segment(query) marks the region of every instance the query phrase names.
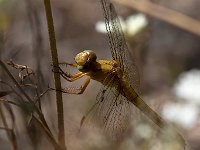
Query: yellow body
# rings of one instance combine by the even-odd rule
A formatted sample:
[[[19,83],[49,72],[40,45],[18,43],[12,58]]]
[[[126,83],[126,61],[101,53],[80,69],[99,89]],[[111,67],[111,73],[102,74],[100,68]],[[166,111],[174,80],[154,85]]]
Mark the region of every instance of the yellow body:
[[[114,87],[117,83],[121,88],[122,86],[122,90],[120,91],[119,91],[121,95],[123,95],[128,101],[132,103],[151,119],[152,121],[160,127],[163,128],[165,123],[165,121],[154,111],[141,99],[130,84],[130,83],[126,81],[127,80],[123,78],[123,73],[117,62],[114,60],[97,60],[91,68],[87,75],[90,76],[91,79],[101,82],[103,84],[104,79],[109,75],[111,75],[115,76],[114,81],[115,83],[112,84]]]
[[[119,74],[119,72],[120,68],[118,66],[116,61],[112,60],[97,60],[95,64],[91,70],[88,74],[91,78],[92,79],[102,83],[104,79],[108,76],[108,74],[112,73],[115,74],[115,73],[118,74]]]
[[[96,55],[93,51],[89,50],[86,50],[76,55],[75,60],[76,64],[69,64],[77,68],[80,72],[74,75],[65,74],[65,73],[61,74],[65,79],[71,82],[72,82],[84,76],[89,76],[89,77],[84,84],[80,89],[76,89],[80,92],[74,92],[70,91],[70,88],[67,88],[63,90],[63,91],[67,93],[78,94],[82,94],[86,88],[90,81],[90,79],[92,79],[102,83],[104,86],[108,86],[108,88],[112,87],[113,89],[117,91],[112,99],[114,98],[113,102],[117,102],[114,100],[126,100],[132,103],[139,109],[149,118],[156,124],[161,128],[168,126],[168,124],[153,110],[141,99],[135,91],[130,82],[130,79],[127,79],[127,74],[125,73],[130,73],[123,70],[122,70],[119,63],[115,60],[96,60]],[[177,133],[182,143],[184,143],[184,139],[182,137],[179,133]],[[127,70],[131,72],[133,70]],[[110,99],[104,99],[107,100],[112,100]]]
[[[138,96],[134,89],[131,86],[127,81],[123,79],[123,74],[121,69],[118,64],[115,60],[97,60],[95,64],[91,70],[87,75],[92,79],[102,83],[102,85],[104,80],[109,74],[113,74],[111,75],[115,76],[114,82],[118,82],[116,84],[120,84],[121,88],[122,86],[123,92],[119,93],[121,94],[127,98],[129,98],[128,100],[131,101],[130,98],[132,99],[134,99]],[[113,84],[114,87],[116,85],[114,84]]]

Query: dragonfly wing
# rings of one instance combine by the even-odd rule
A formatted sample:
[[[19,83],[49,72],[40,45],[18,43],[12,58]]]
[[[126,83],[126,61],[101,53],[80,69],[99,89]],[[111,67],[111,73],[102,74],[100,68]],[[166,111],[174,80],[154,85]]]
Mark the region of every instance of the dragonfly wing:
[[[126,129],[130,122],[131,112],[131,106],[125,97],[120,94],[120,90],[121,88],[117,80],[115,75],[110,74],[104,81],[103,83],[104,85],[101,89],[96,98],[97,100],[95,104],[86,116],[84,123],[83,121],[83,126],[88,126],[93,127],[90,125],[98,123],[97,124],[98,126],[102,132],[112,140],[115,141],[119,140],[124,134]]]
[[[123,32],[121,26],[120,22],[114,7],[110,0],[101,0],[102,8],[103,8],[105,21],[107,33],[109,40],[110,47],[113,59],[120,63],[120,67],[124,73],[124,78],[128,80],[136,91],[138,94],[139,92],[139,86],[140,84],[139,77],[136,64],[130,56],[130,55]]]

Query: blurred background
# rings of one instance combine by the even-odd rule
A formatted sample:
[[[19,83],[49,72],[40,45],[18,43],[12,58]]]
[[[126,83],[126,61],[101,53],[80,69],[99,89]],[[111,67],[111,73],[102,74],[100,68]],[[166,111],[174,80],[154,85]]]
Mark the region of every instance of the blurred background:
[[[199,115],[200,107],[200,37],[152,17],[143,14],[133,9],[114,3],[118,14],[121,18],[123,30],[130,47],[130,52],[137,64],[140,77],[141,94],[144,100],[164,118],[173,124],[184,137],[187,143],[187,148],[191,150],[198,150],[200,147],[199,143],[200,137],[200,120]],[[49,87],[53,87],[53,78],[47,28],[45,15],[43,1],[39,0],[32,1],[20,0],[0,0],[0,59],[5,62],[11,60],[15,63],[30,66],[36,75],[37,87],[39,93],[43,92]],[[59,59],[60,62],[65,61],[73,63],[75,55],[85,49],[90,49],[96,52],[98,59],[111,59],[108,40],[104,29],[101,24],[103,20],[103,13],[100,4],[98,0],[51,0]],[[78,135],[81,119],[91,107],[100,88],[101,84],[93,80],[82,95],[75,95],[63,94],[64,105],[65,137],[68,149],[81,149],[83,145],[90,149],[100,149],[106,145],[105,143],[100,146],[94,146],[88,141],[84,140],[86,135]],[[34,124],[27,126],[28,115],[15,106],[11,106],[14,113],[15,129],[18,149],[53,149],[43,134],[37,128]],[[168,143],[168,147],[162,143],[167,143],[164,139],[148,141],[153,138],[149,134],[154,131],[143,123],[138,128],[137,134],[129,135],[120,147],[122,149],[149,149],[153,150],[162,149],[178,149]],[[200,0],[154,0],[153,3],[172,9],[196,19],[200,19]],[[41,102],[43,113],[53,133],[57,138],[57,122],[55,93],[52,91],[44,95]],[[0,149],[4,150],[11,149],[10,142],[4,130],[0,130]],[[62,87],[80,87],[85,79],[70,83],[62,79]],[[0,80],[5,82],[14,87],[8,77],[0,68]],[[9,126],[13,120],[10,117],[8,111],[4,107],[0,107],[7,119]],[[20,80],[17,70],[8,66],[9,70],[17,80]],[[18,100],[13,94],[0,97],[0,98],[14,101]],[[0,83],[0,89],[5,91],[8,87]],[[148,148],[140,145],[146,141]],[[77,71],[69,67],[69,68],[70,73]],[[96,138],[92,137],[95,141],[101,140],[101,137]],[[137,29],[131,29],[139,24]],[[1,120],[0,125],[4,126]],[[34,93],[29,93],[34,97]],[[140,132],[145,131],[145,135]],[[153,133],[155,138],[157,133]]]

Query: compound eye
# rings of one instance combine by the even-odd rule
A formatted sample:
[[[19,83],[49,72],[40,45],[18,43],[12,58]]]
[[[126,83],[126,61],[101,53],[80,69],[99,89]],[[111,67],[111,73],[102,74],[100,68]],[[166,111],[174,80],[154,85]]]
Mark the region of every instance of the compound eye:
[[[75,58],[75,62],[79,65],[81,66],[86,64],[88,59],[88,54],[87,53],[81,52],[82,53],[78,53]]]
[[[87,64],[85,63],[89,63],[93,61],[96,61],[96,57],[97,58],[95,53],[93,51],[89,50],[86,50],[76,55],[75,60],[76,63],[81,66]]]
[[[91,50],[85,50],[84,53],[85,51],[88,55],[88,61],[96,61],[97,57],[95,53],[96,52],[94,52]]]

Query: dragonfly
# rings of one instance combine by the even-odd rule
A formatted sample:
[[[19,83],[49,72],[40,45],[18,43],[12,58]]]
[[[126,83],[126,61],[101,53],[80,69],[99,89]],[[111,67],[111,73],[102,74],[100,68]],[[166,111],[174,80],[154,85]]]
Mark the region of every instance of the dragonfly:
[[[86,80],[80,88],[63,88],[62,91],[66,93],[75,94],[82,94],[90,82],[90,80],[95,80],[103,84],[96,98],[96,102],[93,107],[89,110],[88,114],[82,119],[82,125],[87,118],[94,121],[98,123],[105,133],[108,134],[114,138],[120,137],[120,135],[124,133],[131,118],[131,104],[135,105],[138,109],[158,126],[161,128],[165,128],[168,125],[165,120],[154,111],[139,95],[139,77],[136,64],[132,59],[130,54],[128,48],[117,14],[115,9],[112,3],[108,0],[100,0],[103,9],[106,28],[110,46],[112,56],[112,60],[98,60],[96,55],[94,51],[90,50],[85,50],[79,53],[75,57],[75,63],[73,64],[68,63],[64,62],[59,64],[66,64],[71,66],[77,68],[79,72],[72,75],[65,72],[61,69],[60,70],[62,77],[68,81],[72,82],[86,76]],[[183,142],[184,140],[180,134],[180,136]]]

